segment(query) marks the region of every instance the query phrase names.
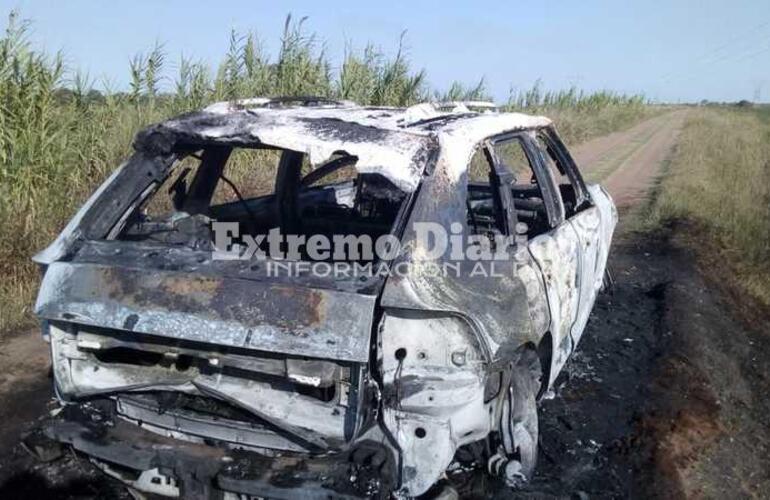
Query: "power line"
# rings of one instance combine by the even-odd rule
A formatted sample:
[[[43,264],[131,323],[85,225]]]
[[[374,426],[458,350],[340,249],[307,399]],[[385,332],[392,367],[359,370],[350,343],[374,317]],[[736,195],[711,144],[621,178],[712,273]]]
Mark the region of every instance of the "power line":
[[[770,44],[755,51],[750,50],[735,54],[727,54],[719,58],[712,61],[706,66],[696,69],[692,71],[688,70],[677,75],[663,79],[663,83],[669,83],[675,81],[684,81],[692,79],[703,74],[704,71],[708,72],[712,71],[720,64],[729,60],[735,63],[743,62],[743,61],[754,58],[770,50]],[[770,41],[770,37],[769,39],[764,42]],[[754,49],[757,47],[753,47],[750,49]]]
[[[730,57],[726,57],[712,63],[709,67],[700,69],[694,72],[687,74],[683,73],[677,78],[670,78],[662,82],[664,83],[668,83],[676,81],[681,82],[688,81],[703,75],[703,71],[711,72],[717,69],[718,63],[726,61]],[[738,56],[733,62],[737,63],[752,59],[770,50],[770,45],[769,45],[754,52],[746,52]]]
[[[770,25],[770,21],[766,21],[768,22],[761,23],[750,30],[741,34],[733,36],[726,42],[715,49],[709,52],[713,53],[712,54],[720,51],[728,47],[733,43],[740,40],[745,37],[750,35],[757,31],[758,31],[767,26]]]
[[[737,42],[742,43],[748,42],[751,44],[743,48],[751,48],[756,45],[756,41],[752,41],[751,38],[757,32],[770,25],[770,21],[765,21],[755,26],[749,30],[733,36],[719,46],[704,53],[696,59],[699,59],[690,66],[709,67],[729,59],[734,55],[730,52],[726,53],[720,53]],[[661,77],[662,82],[669,82],[679,78],[683,75],[692,74],[692,71],[688,70],[683,73],[678,71],[672,71]],[[764,37],[767,33],[759,32],[760,37]]]

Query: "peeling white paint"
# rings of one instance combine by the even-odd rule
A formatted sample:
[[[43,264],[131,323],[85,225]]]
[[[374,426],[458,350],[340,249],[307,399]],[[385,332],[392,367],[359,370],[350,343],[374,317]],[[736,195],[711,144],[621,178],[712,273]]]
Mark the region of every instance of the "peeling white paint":
[[[447,166],[446,170],[450,177],[450,181],[456,182],[467,169],[476,148],[480,142],[489,137],[500,134],[505,132],[549,126],[552,122],[548,118],[540,116],[534,116],[518,113],[485,113],[450,124],[440,130],[439,137],[442,153],[439,161],[445,162]]]
[[[481,113],[443,126],[436,132],[418,127],[406,127],[414,122],[469,112],[468,107],[457,103],[451,112],[439,111],[434,103],[425,103],[406,108],[367,108],[351,104],[304,107],[298,106],[279,108],[265,107],[270,101],[264,98],[255,98],[232,103],[224,102],[211,105],[204,110],[219,115],[252,115],[259,118],[253,125],[237,126],[233,123],[201,130],[202,136],[214,139],[245,133],[263,143],[308,154],[312,165],[316,166],[329,160],[335,152],[344,151],[359,158],[356,168],[363,173],[380,173],[406,192],[412,192],[419,182],[423,166],[414,165],[414,156],[424,144],[423,137],[437,133],[442,147],[444,160],[451,163],[450,172],[455,180],[466,170],[475,146],[484,138],[509,131],[548,126],[552,123],[548,118],[517,113]],[[304,119],[323,119],[332,119],[397,133],[382,142],[333,140],[318,134]],[[166,122],[173,130],[175,121]]]

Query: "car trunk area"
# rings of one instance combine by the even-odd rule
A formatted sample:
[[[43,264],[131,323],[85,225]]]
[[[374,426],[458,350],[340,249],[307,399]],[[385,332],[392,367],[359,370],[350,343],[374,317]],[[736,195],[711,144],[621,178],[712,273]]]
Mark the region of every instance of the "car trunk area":
[[[102,398],[114,400],[117,415],[150,431],[194,442],[219,441],[227,447],[259,451],[280,450],[312,452],[340,449],[355,432],[359,418],[359,386],[363,365],[305,358],[283,357],[211,346],[169,341],[145,335],[127,335],[123,332],[77,326],[73,324],[52,323],[49,328],[58,394],[66,401],[78,403]]]

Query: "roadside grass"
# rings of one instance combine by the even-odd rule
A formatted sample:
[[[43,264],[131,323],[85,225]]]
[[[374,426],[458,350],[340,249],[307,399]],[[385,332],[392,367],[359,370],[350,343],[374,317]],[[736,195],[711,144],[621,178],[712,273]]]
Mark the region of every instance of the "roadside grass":
[[[595,137],[601,136],[627,128],[645,118],[651,117],[668,109],[664,106],[652,106],[640,95],[624,95],[609,91],[586,92],[575,87],[564,90],[552,91],[543,90],[541,81],[537,80],[531,88],[518,92],[511,92],[506,108],[510,110],[548,116],[554,121],[564,141],[569,145],[577,145]]]
[[[770,185],[767,181],[770,176],[770,109],[706,108],[691,111],[680,135],[677,148],[657,188],[657,194],[644,221],[645,228],[673,227],[686,233],[690,245],[696,249],[717,281],[723,281],[739,294],[749,295],[766,307],[770,307]]]
[[[305,28],[305,21],[287,17],[276,55],[265,52],[257,34],[231,32],[229,48],[216,69],[190,58],[171,61],[160,43],[132,58],[126,66],[130,78],[128,88],[121,91],[106,83],[97,91],[93,77],[65,66],[62,53],[49,54],[34,48],[28,40],[29,23],[12,11],[4,33],[0,33],[0,276],[0,334],[34,324],[32,309],[40,273],[29,258],[52,240],[89,195],[130,153],[133,135],[145,125],[219,101],[254,96],[291,96],[312,95],[357,101],[361,104],[403,106],[431,100],[445,101],[490,99],[483,78],[470,87],[456,81],[444,93],[429,87],[426,71],[412,68],[402,39],[391,56],[369,44],[359,51],[350,47],[337,67],[323,50],[323,41]],[[640,96],[626,96],[609,92],[586,93],[574,88],[557,92],[544,92],[539,82],[526,92],[512,93],[506,109],[550,115],[570,145],[629,126],[659,111]],[[245,157],[233,180],[259,179],[246,168],[252,163]]]

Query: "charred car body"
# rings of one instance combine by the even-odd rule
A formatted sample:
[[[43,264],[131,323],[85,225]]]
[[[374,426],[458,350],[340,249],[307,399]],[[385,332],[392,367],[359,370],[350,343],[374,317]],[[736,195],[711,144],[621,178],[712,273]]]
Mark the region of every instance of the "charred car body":
[[[44,434],[88,456],[97,466],[138,490],[162,495],[206,498],[218,492],[263,497],[421,496],[443,478],[451,464],[469,460],[514,483],[532,474],[537,452],[536,399],[548,389],[580,339],[602,280],[616,214],[611,198],[600,187],[586,184],[548,119],[512,113],[477,112],[460,103],[445,110],[431,103],[404,109],[360,107],[350,103],[319,100],[255,99],[217,105],[149,127],[136,136],[134,154],[92,196],[53,244],[34,258],[45,269],[36,308],[51,346],[56,393],[63,409],[43,427]],[[353,277],[304,273],[271,276],[267,268],[276,258],[267,250],[261,259],[216,259],[212,223],[238,223],[242,236],[265,234],[277,228],[284,234],[394,236],[401,245],[388,264],[408,263],[407,273]],[[495,276],[477,272],[477,261],[430,253],[416,230],[417,223],[432,224],[487,248],[506,246],[508,257],[495,260]],[[427,272],[426,263],[452,263],[453,273]]]

